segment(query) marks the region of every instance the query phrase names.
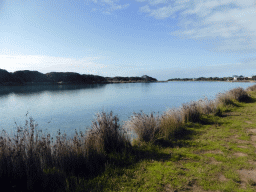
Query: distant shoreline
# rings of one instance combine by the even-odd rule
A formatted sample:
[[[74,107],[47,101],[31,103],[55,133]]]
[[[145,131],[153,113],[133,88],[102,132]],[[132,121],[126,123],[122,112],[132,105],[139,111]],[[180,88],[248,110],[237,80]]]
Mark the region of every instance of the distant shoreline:
[[[240,82],[249,83],[256,83],[256,80],[242,80],[230,81],[216,80],[168,80],[168,83],[170,81],[171,82],[176,81],[180,81],[178,82],[182,81],[197,82],[223,82],[238,83],[242,83]]]
[[[71,72],[52,72],[44,74],[37,71],[31,71],[27,70],[21,71],[16,71],[12,73],[2,69],[0,69],[0,86],[15,86],[38,85],[65,85],[69,84],[80,85],[99,84],[120,83],[142,83],[157,82],[157,79],[144,75],[141,77],[122,77],[118,76],[114,77],[105,77],[96,75],[86,74],[82,74]]]

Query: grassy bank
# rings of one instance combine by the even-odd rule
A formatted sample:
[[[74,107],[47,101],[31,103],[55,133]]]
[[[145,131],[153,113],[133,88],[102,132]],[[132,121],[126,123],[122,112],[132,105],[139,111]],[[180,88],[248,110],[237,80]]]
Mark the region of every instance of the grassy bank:
[[[39,131],[31,118],[24,127],[18,127],[15,136],[10,136],[3,132],[0,138],[0,169],[1,185],[11,191],[117,191],[245,191],[255,191],[256,179],[248,176],[255,174],[256,162],[255,147],[252,140],[256,138],[253,134],[256,123],[256,92],[256,85],[245,90],[238,88],[217,96],[215,100],[202,100],[185,104],[181,108],[169,110],[161,116],[150,114],[136,113],[121,127],[116,116],[112,114],[101,113],[97,116],[90,129],[85,132],[77,133],[71,140],[59,133],[54,142],[50,135]],[[131,130],[137,134],[138,138],[132,142],[128,134]]]

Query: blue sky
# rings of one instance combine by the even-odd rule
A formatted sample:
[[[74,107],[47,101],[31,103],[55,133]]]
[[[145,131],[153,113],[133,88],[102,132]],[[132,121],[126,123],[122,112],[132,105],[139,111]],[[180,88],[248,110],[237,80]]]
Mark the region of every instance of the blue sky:
[[[199,77],[207,77],[241,75],[247,76],[256,75],[256,0],[181,0],[177,1],[173,0],[72,0],[0,0],[0,68],[5,69],[11,72],[19,70],[35,70],[45,73],[55,71],[64,72],[69,71],[84,74],[92,74],[106,76],[141,76],[145,74],[161,80],[166,80],[170,78]]]

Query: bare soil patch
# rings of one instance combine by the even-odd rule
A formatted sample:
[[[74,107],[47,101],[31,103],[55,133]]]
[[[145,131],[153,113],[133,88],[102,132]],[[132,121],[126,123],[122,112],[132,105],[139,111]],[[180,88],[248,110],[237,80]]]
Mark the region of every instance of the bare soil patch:
[[[217,165],[221,164],[223,162],[216,161],[216,159],[214,158],[210,158],[210,164]]]
[[[232,154],[237,157],[242,157],[247,156],[247,154],[239,152]]]
[[[225,154],[220,150],[209,150],[211,151],[206,151],[203,153],[207,153],[218,154]]]
[[[252,141],[256,141],[256,136],[254,135],[252,135],[251,138]]]
[[[256,170],[251,170],[241,169],[243,170],[238,170],[238,172],[240,176],[242,182],[241,185],[244,186],[248,183],[249,184],[255,186],[256,182]]]
[[[256,161],[248,161],[249,163],[256,166]]]
[[[229,141],[231,141],[235,143],[242,144],[249,144],[249,142],[244,140],[238,139],[240,136],[236,135],[235,136],[231,136],[227,141],[231,142]]]
[[[228,180],[224,175],[220,174],[219,176],[219,180],[222,182],[228,181]]]
[[[248,131],[248,132],[256,134],[256,129],[252,129],[254,128],[246,130]]]

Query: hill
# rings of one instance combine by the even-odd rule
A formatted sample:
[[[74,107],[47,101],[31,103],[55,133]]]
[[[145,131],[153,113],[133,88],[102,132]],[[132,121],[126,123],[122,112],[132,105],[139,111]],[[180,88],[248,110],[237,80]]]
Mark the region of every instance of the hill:
[[[44,74],[37,71],[32,71],[26,70],[16,71],[12,73],[10,73],[4,69],[0,69],[0,85],[29,85],[34,84],[32,85],[51,84],[91,84],[114,83],[119,83],[128,82],[126,83],[135,82],[154,82],[158,80],[156,79],[145,75],[141,77],[104,77],[96,75],[92,75],[82,74],[71,72],[52,72]]]

